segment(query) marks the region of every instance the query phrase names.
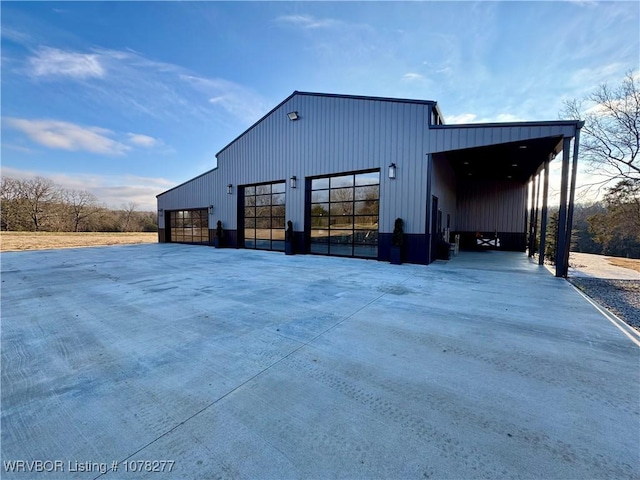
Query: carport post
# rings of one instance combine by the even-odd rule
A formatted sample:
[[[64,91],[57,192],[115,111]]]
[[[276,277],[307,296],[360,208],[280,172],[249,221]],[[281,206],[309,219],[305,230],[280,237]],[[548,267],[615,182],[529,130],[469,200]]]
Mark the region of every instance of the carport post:
[[[533,236],[534,226],[533,228],[535,215],[534,214],[534,205],[536,192],[535,175],[530,178],[530,208],[529,223],[528,252],[528,256],[531,257],[533,256],[534,239]]]
[[[549,173],[549,166],[551,154],[544,164],[543,200],[541,219],[540,241],[539,250],[539,265],[543,265],[544,262],[546,243],[547,216],[548,210],[548,195]]]
[[[575,192],[577,172],[578,157],[580,133],[581,125],[578,125],[574,139],[572,169],[572,174],[570,190],[570,195],[568,207],[566,239],[566,250],[564,262],[564,268],[563,277],[566,277],[568,273],[570,249],[571,245],[572,225],[574,208]]]
[[[532,250],[535,249],[535,240],[537,239],[538,227],[539,207],[541,180],[541,176],[539,171],[536,176],[537,182],[536,191],[535,210],[535,214],[533,232],[533,236],[534,240]]]
[[[568,186],[569,160],[571,141],[571,137],[563,137],[562,160],[562,168],[560,194],[560,200],[557,231],[556,234],[557,239],[555,260],[556,264],[556,277],[564,277],[566,272],[565,259],[569,255],[565,252],[568,248],[566,235],[567,231],[567,194]]]

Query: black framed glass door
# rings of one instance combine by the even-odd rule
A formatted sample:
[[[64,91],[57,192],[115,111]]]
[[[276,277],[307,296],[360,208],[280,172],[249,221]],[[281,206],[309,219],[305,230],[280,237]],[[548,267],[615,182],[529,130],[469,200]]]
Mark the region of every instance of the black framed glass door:
[[[308,208],[311,221],[310,236],[310,252],[319,254],[373,258],[377,258],[378,254],[379,187],[380,179],[379,171],[331,176],[311,179],[311,201]]]
[[[285,227],[285,181],[264,184],[244,186],[244,248],[284,251]]]

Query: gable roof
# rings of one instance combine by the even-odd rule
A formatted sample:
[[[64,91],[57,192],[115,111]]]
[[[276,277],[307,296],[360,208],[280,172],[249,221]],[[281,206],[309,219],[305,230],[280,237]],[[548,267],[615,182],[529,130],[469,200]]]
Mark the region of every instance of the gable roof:
[[[245,135],[250,131],[257,126],[274,112],[291,99],[296,96],[313,96],[331,98],[351,99],[402,103],[410,103],[428,105],[436,105],[436,101],[426,100],[408,99],[385,97],[366,96],[358,95],[335,94],[308,92],[302,92],[296,90],[262,117],[223,148],[217,153],[214,155],[217,157],[234,143]]]

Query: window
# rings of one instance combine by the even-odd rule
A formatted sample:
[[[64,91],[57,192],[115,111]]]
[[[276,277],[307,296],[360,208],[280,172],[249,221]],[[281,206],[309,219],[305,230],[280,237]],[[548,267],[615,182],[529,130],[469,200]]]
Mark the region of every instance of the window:
[[[193,243],[208,244],[209,240],[208,229],[208,215],[206,209],[197,209],[197,210],[169,211],[170,224],[169,241],[179,243]]]
[[[377,258],[378,252],[379,176],[379,171],[311,179],[310,228],[310,253],[346,256]]]
[[[248,248],[284,251],[285,227],[285,181],[267,184],[255,185],[244,187],[244,247]]]

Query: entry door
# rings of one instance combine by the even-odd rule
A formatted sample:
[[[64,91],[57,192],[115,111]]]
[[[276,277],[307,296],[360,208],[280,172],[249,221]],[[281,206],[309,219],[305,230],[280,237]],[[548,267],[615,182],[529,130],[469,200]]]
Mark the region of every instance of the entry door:
[[[435,261],[437,256],[438,230],[439,214],[438,201],[438,197],[432,195],[431,218],[431,225],[430,248],[430,262]],[[441,221],[441,215],[440,217],[440,223]]]

